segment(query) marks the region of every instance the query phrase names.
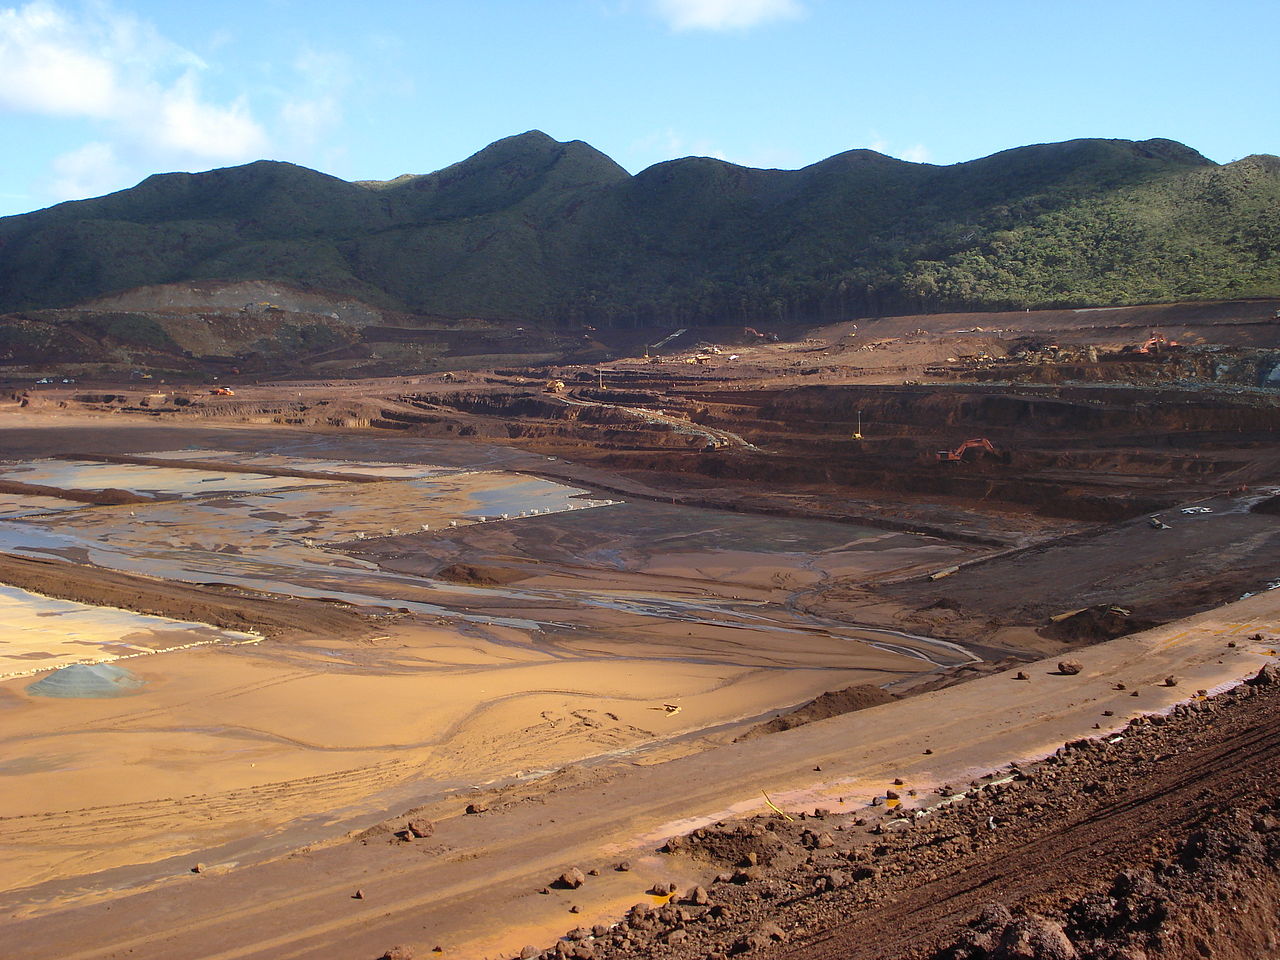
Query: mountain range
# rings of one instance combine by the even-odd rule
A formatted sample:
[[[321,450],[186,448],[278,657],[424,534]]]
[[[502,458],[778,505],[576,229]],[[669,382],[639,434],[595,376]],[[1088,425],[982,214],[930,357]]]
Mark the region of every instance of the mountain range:
[[[269,280],[419,316],[619,325],[832,321],[850,317],[919,311],[1108,305],[1280,294],[1280,158],[1260,154],[1221,166],[1173,140],[1077,140],[1016,148],[948,167],[906,162],[863,149],[843,153],[796,171],[752,169],[705,157],[659,163],[634,175],[582,141],[559,142],[534,130],[496,142],[467,159],[434,173],[374,182],[350,182],[283,162],[263,161],[196,174],[162,173],[118,193],[0,219],[0,312],[66,307],[142,286],[216,280]]]

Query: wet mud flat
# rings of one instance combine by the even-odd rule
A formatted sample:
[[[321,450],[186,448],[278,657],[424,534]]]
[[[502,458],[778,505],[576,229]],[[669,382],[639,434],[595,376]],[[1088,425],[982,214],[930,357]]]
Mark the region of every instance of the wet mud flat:
[[[286,445],[239,450],[215,445],[137,451],[149,463],[50,462],[7,465],[47,481],[141,492],[148,502],[32,512],[0,522],[0,552],[66,568],[106,597],[128,597],[131,575],[172,592],[234,597],[240,590],[315,601],[364,624],[353,631],[299,606],[294,623],[252,646],[216,644],[127,661],[138,686],[118,698],[39,698],[15,681],[0,683],[14,776],[0,804],[0,840],[17,852],[0,875],[5,890],[29,890],[31,910],[71,878],[101,874],[103,886],[87,881],[78,896],[171,875],[174,859],[216,847],[239,862],[337,836],[395,803],[425,802],[482,784],[534,781],[571,762],[604,756],[643,756],[646,762],[696,752],[819,694],[856,683],[887,684],[974,659],[962,646],[812,617],[793,598],[833,577],[857,576],[948,558],[954,549],[939,541],[847,525],[785,521],[615,501],[575,486],[476,464],[396,463],[360,444],[351,463],[329,438],[314,461]],[[438,576],[448,563],[490,565],[497,550],[524,567],[505,583],[466,582]],[[84,853],[88,835],[66,796],[93,797],[111,841]],[[220,457],[228,464],[332,475],[329,480],[218,470]]]

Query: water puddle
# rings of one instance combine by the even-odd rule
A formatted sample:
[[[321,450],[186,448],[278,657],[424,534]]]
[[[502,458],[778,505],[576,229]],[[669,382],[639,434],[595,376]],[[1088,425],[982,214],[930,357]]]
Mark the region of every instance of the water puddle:
[[[119,609],[50,598],[6,585],[0,585],[0,679],[37,674],[75,663],[94,664],[218,643],[258,642],[254,634],[224,630],[204,624],[146,615]]]

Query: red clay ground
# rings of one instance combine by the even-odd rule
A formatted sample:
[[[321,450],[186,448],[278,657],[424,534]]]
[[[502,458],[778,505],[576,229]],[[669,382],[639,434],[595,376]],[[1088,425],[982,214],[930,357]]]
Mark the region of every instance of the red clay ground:
[[[1000,315],[895,318],[830,328],[793,343],[738,345],[697,364],[694,346],[661,360],[351,382],[239,384],[234,399],[189,393],[194,405],[141,399],[155,388],[116,384],[32,391],[22,412],[42,419],[4,433],[8,458],[76,451],[118,454],[217,443],[228,430],[259,449],[287,437],[309,449],[360,440],[371,459],[403,459],[428,442],[437,461],[517,469],[632,499],[927,533],[963,560],[895,574],[810,577],[787,590],[787,613],[961,640],[1007,671],[735,744],[737,729],[579,766],[527,784],[444,795],[414,814],[437,821],[430,839],[396,838],[424,791],[399,787],[382,797],[383,828],[305,851],[306,829],[286,831],[275,860],[221,851],[164,862],[148,890],[132,869],[5,895],[2,928],[15,957],[375,957],[395,944],[459,957],[512,956],[525,942],[547,947],[574,924],[603,929],[553,948],[577,956],[700,956],[755,950],[795,956],[1118,958],[1269,955],[1277,946],[1272,825],[1278,732],[1269,719],[1270,687],[1130,731],[1126,722],[1254,674],[1273,649],[1248,638],[1280,631],[1276,594],[1265,593],[1280,560],[1275,513],[1252,510],[1280,490],[1279,409],[1266,378],[1280,355],[1272,302]],[[0,577],[53,593],[229,623],[259,620],[284,640],[377,634],[378,613],[135,578],[87,567],[65,583],[46,565],[5,558]],[[453,563],[458,586],[569,577],[574,540],[508,541],[495,526],[437,557],[371,548],[375,560],[428,574]],[[1128,731],[1118,744],[1083,750],[899,833],[863,805],[893,789],[909,807],[1016,761],[1030,763],[1070,739]],[[709,899],[613,926],[632,903],[665,904],[644,890],[666,880],[706,887]],[[787,811],[830,809],[819,821],[757,821],[739,833],[734,818],[764,811],[761,790]],[[977,435],[990,438],[998,455],[941,463],[936,453]],[[1158,330],[1193,347],[1149,356],[1125,351]],[[735,866],[755,843],[785,851],[769,869]],[[575,891],[550,883],[571,866],[601,871]],[[711,827],[672,855],[655,852],[671,836]],[[79,812],[52,829],[78,831],[96,816],[84,803]],[[1078,677],[1053,675],[1063,655],[1085,663]],[[313,812],[303,792],[289,795],[301,819]],[[198,816],[206,797],[172,798]],[[570,385],[562,395],[543,389],[556,376]],[[716,873],[747,873],[716,885]]]

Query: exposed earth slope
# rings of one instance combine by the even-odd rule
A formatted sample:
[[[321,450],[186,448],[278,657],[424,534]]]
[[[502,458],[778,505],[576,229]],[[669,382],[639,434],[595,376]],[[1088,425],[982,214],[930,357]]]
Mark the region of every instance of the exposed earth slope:
[[[547,363],[530,350],[500,364],[364,379],[274,379],[226,370],[221,381],[11,379],[0,396],[0,850],[0,943],[21,960],[420,957],[706,958],[730,954],[976,960],[1165,960],[1268,955],[1276,946],[1276,636],[1280,634],[1279,301],[1257,299],[1112,308],[893,316],[810,329],[790,339],[736,326],[670,332],[588,331],[625,357],[594,363]],[[293,287],[286,301],[238,324],[325,316],[322,298]],[[248,283],[185,288],[210,304],[285,290]],[[333,322],[376,337],[415,329],[376,323],[354,299]],[[131,294],[159,309],[173,286]]]

